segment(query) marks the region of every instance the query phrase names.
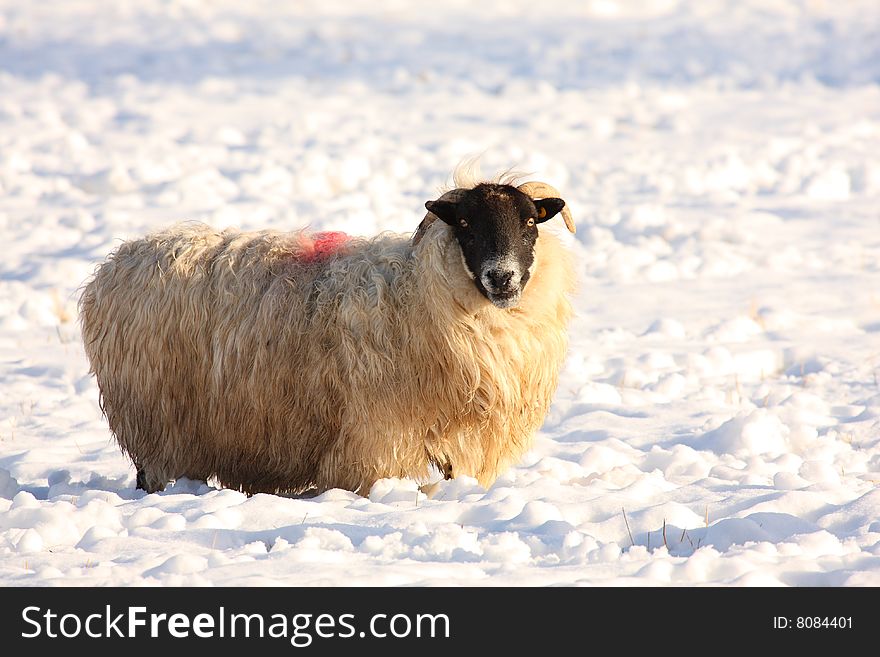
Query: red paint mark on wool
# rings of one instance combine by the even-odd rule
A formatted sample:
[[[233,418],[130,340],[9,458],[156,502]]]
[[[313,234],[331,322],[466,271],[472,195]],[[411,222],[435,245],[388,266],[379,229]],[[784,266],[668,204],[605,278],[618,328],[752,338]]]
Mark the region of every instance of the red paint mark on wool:
[[[346,233],[339,231],[330,231],[326,232],[320,232],[310,236],[306,235],[301,236],[300,246],[302,250],[300,254],[299,259],[305,262],[311,262],[324,259],[332,255],[350,239]]]

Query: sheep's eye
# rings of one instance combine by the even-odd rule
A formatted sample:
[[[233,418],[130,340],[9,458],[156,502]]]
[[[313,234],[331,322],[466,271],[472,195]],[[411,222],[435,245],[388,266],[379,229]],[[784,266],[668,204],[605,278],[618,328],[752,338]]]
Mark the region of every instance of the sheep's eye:
[[[468,223],[465,219],[461,218],[463,219],[459,219],[459,223],[462,228],[466,228],[468,227]]]
[[[535,225],[535,219],[533,218],[529,218],[526,223],[527,226],[530,227],[534,227]]]

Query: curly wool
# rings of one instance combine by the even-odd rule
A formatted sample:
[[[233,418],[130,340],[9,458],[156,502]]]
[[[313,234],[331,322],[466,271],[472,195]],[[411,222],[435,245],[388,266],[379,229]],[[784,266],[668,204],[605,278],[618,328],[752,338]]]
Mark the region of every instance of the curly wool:
[[[159,490],[172,478],[217,479],[222,485],[250,492],[291,492],[338,487],[367,493],[375,480],[385,477],[429,478],[430,465],[475,477],[487,487],[528,449],[549,408],[566,350],[573,273],[566,251],[552,232],[542,231],[536,243],[534,272],[517,308],[496,309],[479,293],[461,265],[461,251],[448,226],[436,221],[416,247],[403,235],[383,234],[371,239],[349,239],[320,261],[304,256],[302,233],[216,231],[206,226],[190,224],[124,243],[101,265],[81,296],[80,311],[85,348],[100,389],[102,407],[119,444],[145,474],[147,490]]]

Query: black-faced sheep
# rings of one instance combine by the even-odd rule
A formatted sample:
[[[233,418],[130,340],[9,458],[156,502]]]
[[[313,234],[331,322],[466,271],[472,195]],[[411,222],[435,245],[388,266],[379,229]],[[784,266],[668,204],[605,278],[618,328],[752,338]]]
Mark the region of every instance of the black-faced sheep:
[[[429,211],[414,239],[386,233],[370,239],[342,238],[337,234],[217,231],[204,225],[186,224],[120,245],[98,269],[79,301],[83,338],[110,428],[137,468],[137,486],[152,493],[174,478],[218,479],[221,484],[248,492],[291,492],[338,487],[366,493],[379,477],[428,478],[432,463],[448,477],[466,473],[487,487],[528,449],[547,412],[566,351],[573,273],[566,250],[553,234],[537,227],[565,207],[555,190],[541,183],[511,184],[482,183],[470,188],[459,188],[425,204]],[[565,223],[574,228],[566,207]]]

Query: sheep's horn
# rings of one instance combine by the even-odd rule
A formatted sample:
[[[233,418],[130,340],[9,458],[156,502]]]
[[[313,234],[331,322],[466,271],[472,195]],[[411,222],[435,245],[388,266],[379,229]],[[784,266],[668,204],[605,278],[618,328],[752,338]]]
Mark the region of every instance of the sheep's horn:
[[[431,224],[440,218],[428,211],[412,237],[412,245],[416,246],[427,231]],[[463,193],[467,191],[465,188],[458,188],[446,192],[436,200],[451,201],[457,201]]]
[[[552,186],[546,183],[537,181],[531,181],[519,185],[517,189],[526,194],[533,199],[550,198],[560,198],[561,194]],[[572,217],[568,204],[566,204],[561,211],[567,229],[572,233],[576,232],[575,224]]]

